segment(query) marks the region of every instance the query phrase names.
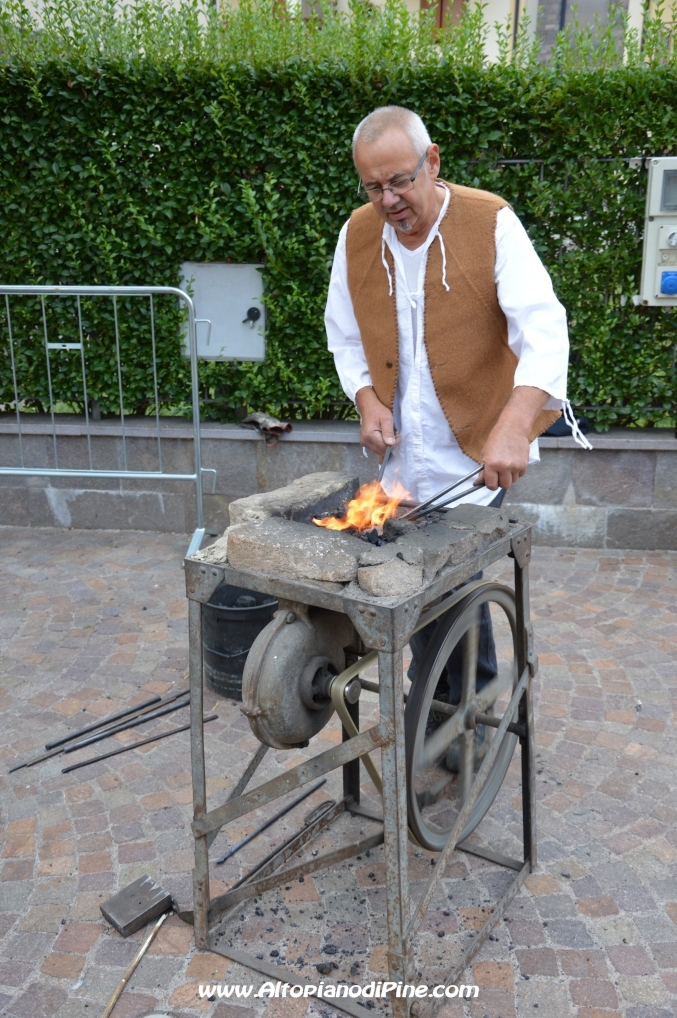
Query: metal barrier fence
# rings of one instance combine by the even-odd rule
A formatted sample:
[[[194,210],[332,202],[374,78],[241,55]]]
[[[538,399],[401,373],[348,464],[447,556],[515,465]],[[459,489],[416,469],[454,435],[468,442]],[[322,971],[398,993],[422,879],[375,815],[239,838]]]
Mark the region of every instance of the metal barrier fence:
[[[178,288],[155,286],[94,286],[0,285],[0,296],[4,296],[9,354],[17,426],[20,466],[0,466],[0,475],[147,480],[187,481],[195,484],[196,524],[187,552],[188,557],[198,551],[205,534],[202,482],[203,473],[215,474],[215,470],[203,470],[201,463],[198,370],[195,311],[191,297]],[[158,387],[158,375],[155,297],[174,296],[187,311],[187,336],[190,364],[193,441],[193,473],[170,472],[163,469],[160,399]],[[153,396],[149,408],[154,405],[155,429],[150,432],[157,444],[157,469],[129,469],[125,422],[124,362],[121,353],[119,298],[138,298],[148,299],[148,318],[152,371]],[[86,330],[83,325],[82,298],[110,298],[112,302],[112,334],[114,338],[116,372],[114,397],[119,407],[122,469],[102,469],[95,467],[92,451],[90,396],[87,365]],[[27,400],[37,395],[26,390],[21,378],[20,363],[29,363],[13,328],[11,297],[35,297],[39,300],[46,373],[45,379],[51,424],[53,466],[39,467],[26,462],[21,410]],[[79,353],[82,397],[76,401],[84,406],[88,468],[59,467],[55,403],[71,404],[75,401],[72,390],[65,396],[54,388],[52,359],[58,352]],[[67,341],[61,331],[50,340],[47,297],[75,298],[75,308],[65,317],[73,330],[74,342]]]

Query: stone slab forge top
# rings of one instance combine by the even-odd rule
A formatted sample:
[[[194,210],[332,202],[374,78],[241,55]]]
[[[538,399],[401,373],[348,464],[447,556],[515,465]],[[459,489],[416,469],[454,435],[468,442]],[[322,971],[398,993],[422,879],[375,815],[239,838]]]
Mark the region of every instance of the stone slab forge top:
[[[229,505],[231,525],[213,545],[193,557],[197,560],[212,564],[228,564],[237,570],[313,583],[333,591],[340,591],[357,584],[360,594],[378,598],[408,595],[428,584],[447,566],[456,566],[482,552],[488,545],[507,534],[510,528],[507,511],[466,504],[417,523],[394,519],[385,522],[384,537],[389,542],[377,547],[348,532],[333,531],[315,526],[310,520],[319,514],[342,515],[349,500],[354,497],[358,486],[357,478],[341,473],[325,472],[305,475],[283,488],[237,500]]]

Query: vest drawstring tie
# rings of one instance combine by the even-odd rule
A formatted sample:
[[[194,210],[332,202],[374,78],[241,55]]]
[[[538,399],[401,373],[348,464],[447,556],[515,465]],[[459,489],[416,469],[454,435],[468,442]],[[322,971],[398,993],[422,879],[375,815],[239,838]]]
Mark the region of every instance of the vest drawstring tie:
[[[381,260],[387,274],[389,286],[389,296],[393,295],[393,288],[391,272],[385,255],[385,248],[386,244],[385,237],[385,229],[383,230],[381,244]]]
[[[587,450],[592,450],[593,446],[583,434],[580,430],[578,423],[574,414],[570,403],[568,399],[562,400],[562,409],[564,420],[571,428],[573,438],[578,445]]]
[[[450,287],[447,282],[446,277],[446,251],[444,241],[442,236],[438,229],[437,236],[440,243],[442,258],[442,282],[447,292],[450,292]]]

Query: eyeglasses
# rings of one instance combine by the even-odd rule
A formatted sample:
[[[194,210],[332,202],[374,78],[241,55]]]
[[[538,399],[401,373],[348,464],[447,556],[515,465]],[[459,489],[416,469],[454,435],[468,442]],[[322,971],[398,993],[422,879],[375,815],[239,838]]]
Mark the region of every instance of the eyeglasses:
[[[404,194],[413,189],[414,183],[424,163],[427,156],[427,149],[422,156],[412,176],[398,178],[385,187],[378,185],[371,187],[364,187],[361,182],[358,185],[358,196],[364,200],[368,200],[373,203],[378,202],[382,200],[384,191],[389,190],[395,197]]]

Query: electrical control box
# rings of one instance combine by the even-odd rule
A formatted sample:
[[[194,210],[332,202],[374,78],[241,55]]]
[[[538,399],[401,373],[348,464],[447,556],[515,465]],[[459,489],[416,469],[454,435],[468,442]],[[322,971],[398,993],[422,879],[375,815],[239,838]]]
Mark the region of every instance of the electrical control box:
[[[198,357],[205,360],[222,361],[263,361],[265,357],[265,309],[263,303],[262,265],[221,262],[204,263],[184,262],[181,267],[181,288],[192,296],[195,308]],[[184,339],[184,353],[189,356],[187,330]]]
[[[648,160],[648,178],[640,301],[642,305],[677,307],[677,157],[656,157]]]

